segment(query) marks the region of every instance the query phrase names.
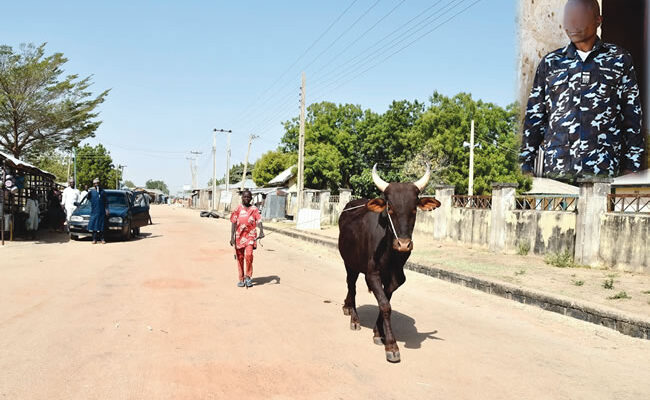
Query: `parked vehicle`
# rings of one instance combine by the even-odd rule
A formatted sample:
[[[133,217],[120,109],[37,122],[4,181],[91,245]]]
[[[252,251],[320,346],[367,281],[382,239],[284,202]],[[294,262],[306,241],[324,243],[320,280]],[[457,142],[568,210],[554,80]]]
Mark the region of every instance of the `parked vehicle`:
[[[128,240],[133,237],[139,235],[141,227],[148,225],[150,220],[149,208],[149,203],[144,192],[134,192],[122,190],[105,190],[107,197],[109,213],[106,220],[105,227],[105,234],[108,236],[117,236],[124,240]],[[70,226],[70,238],[76,240],[81,237],[93,235],[87,229],[90,216],[91,207],[89,202],[86,200],[78,206],[71,217]]]

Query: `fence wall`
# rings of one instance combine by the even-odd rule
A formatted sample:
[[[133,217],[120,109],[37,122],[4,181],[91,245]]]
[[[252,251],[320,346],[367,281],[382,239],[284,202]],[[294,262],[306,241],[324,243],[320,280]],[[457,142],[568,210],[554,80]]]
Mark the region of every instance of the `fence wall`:
[[[599,257],[605,265],[637,272],[650,272],[650,214],[646,215],[635,214],[633,215],[618,213],[607,213],[601,221],[601,231],[599,247]]]

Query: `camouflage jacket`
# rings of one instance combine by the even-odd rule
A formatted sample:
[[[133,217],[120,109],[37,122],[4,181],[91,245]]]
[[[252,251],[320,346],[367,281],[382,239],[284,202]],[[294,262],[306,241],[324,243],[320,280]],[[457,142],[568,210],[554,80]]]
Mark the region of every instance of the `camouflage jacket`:
[[[523,172],[531,172],[539,146],[544,152],[544,176],[569,179],[588,176],[614,176],[625,170],[636,171],[640,170],[645,146],[645,138],[641,131],[642,117],[639,92],[631,57],[623,48],[602,42],[598,39],[591,53],[583,63],[574,44],[550,53],[542,59],[538,67],[527,106],[522,142],[521,159]]]

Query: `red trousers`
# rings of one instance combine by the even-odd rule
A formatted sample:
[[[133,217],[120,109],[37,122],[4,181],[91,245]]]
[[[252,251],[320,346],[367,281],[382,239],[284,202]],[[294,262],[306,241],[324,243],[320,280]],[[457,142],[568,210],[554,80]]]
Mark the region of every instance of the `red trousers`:
[[[244,260],[246,263],[246,276],[252,277],[253,269],[253,245],[249,245],[244,248],[237,248],[236,251],[237,259],[238,263],[239,281],[244,281]]]

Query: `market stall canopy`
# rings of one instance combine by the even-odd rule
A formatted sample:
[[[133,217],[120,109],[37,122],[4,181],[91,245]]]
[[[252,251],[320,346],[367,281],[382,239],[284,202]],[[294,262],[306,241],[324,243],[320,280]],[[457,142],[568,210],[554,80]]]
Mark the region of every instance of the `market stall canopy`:
[[[54,180],[56,176],[46,171],[42,170],[35,166],[29,163],[20,160],[4,152],[0,152],[0,162],[5,161],[8,166],[13,168],[19,171],[26,172],[37,175],[40,175]]]

